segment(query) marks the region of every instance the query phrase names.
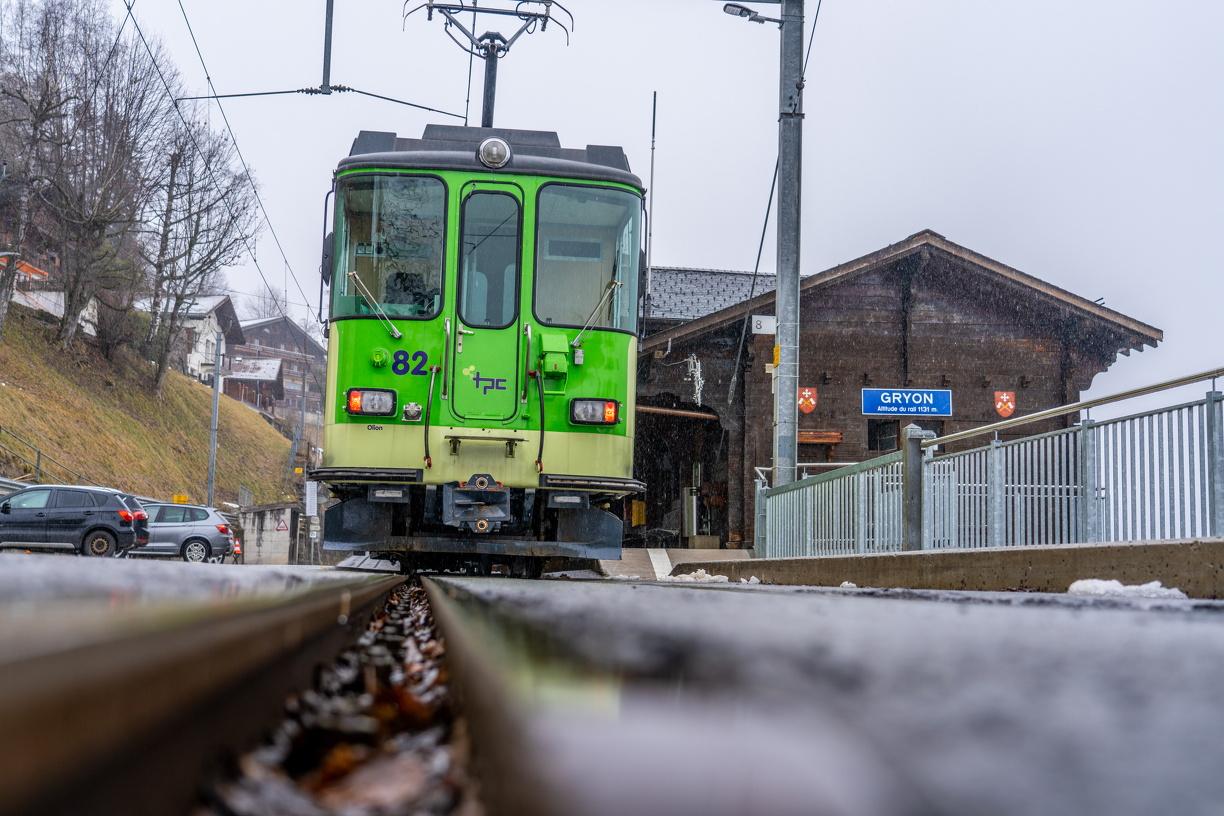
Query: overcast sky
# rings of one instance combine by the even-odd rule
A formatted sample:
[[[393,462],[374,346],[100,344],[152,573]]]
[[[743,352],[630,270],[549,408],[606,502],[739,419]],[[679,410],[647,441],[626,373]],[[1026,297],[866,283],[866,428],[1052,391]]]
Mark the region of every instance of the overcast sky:
[[[808,74],[804,141],[803,272],[810,274],[930,227],[963,245],[1165,330],[1165,343],[1120,361],[1094,382],[1093,395],[1224,364],[1224,240],[1224,47],[1224,2],[1196,1],[1064,0],[824,0]],[[649,168],[651,90],[659,93],[654,223],[655,264],[752,269],[776,150],[778,30],[727,16],[713,0],[569,0],[577,23],[569,48],[559,29],[522,38],[501,67],[496,125],[558,131],[564,145],[621,144],[643,180]],[[230,100],[224,103],[242,150],[258,176],[265,205],[312,306],[317,301],[322,209],[332,170],[360,128],[418,136],[425,124],[453,119],[351,95]],[[422,13],[402,21],[400,4],[386,0],[337,0],[332,82],[464,113],[469,59]],[[183,0],[219,93],[296,88],[320,83],[324,0]],[[176,2],[137,0],[134,10],[144,29],[166,43],[190,89],[204,94],[205,81]],[[286,271],[269,233],[259,242],[259,261],[274,285],[283,286]],[[230,286],[256,294],[263,287],[252,265],[231,271]],[[471,117],[479,123],[480,64],[472,83]],[[762,268],[775,266],[771,232]],[[289,280],[292,302],[303,299]],[[807,0],[807,25],[817,3]]]

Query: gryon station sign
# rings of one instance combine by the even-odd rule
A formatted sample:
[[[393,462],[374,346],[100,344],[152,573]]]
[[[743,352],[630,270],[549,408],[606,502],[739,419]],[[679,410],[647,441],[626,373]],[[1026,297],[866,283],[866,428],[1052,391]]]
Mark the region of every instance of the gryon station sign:
[[[869,416],[927,416],[948,417],[952,415],[952,391],[947,389],[907,389],[863,388],[862,393],[862,414]]]

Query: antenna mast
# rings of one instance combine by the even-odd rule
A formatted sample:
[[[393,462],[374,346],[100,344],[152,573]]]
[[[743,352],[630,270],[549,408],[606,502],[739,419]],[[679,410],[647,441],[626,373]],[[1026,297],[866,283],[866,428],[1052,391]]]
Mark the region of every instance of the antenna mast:
[[[506,5],[477,6],[475,1],[441,2],[427,1],[403,13],[405,18],[424,8],[428,19],[432,21],[435,11],[445,19],[444,29],[448,36],[467,53],[485,61],[485,75],[481,127],[493,127],[498,67],[499,61],[507,55],[514,44],[522,35],[546,30],[550,22],[564,31],[567,45],[574,22],[572,14],[556,0],[506,0]],[[520,23],[518,29],[508,38],[499,32],[487,31],[479,36],[475,34],[475,18],[477,14],[484,14],[513,17]],[[473,22],[470,29],[460,21],[459,14],[473,14]],[[568,25],[553,15],[554,8],[560,10],[568,20]],[[456,29],[461,36],[457,36],[452,29]]]

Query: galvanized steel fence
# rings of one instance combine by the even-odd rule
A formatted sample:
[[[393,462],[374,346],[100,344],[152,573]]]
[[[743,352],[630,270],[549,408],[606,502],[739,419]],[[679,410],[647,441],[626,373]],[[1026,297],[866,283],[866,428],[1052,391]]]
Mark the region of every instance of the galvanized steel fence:
[[[902,451],[771,489],[758,477],[756,547],[762,558],[885,552],[906,549],[949,549],[1224,536],[1224,397],[1213,389],[1204,399],[1100,422],[1085,419],[1071,428],[1011,441],[992,440],[984,446],[947,455],[936,452],[947,440],[972,438],[973,431],[940,438],[916,428],[905,429]],[[1125,398],[1120,395],[1035,414],[1031,422]],[[1022,425],[1024,419],[990,427]]]

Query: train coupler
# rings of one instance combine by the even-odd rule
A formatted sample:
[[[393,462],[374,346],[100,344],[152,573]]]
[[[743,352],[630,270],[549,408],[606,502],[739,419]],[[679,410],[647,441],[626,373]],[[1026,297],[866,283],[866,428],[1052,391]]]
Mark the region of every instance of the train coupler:
[[[442,504],[442,523],[478,534],[497,533],[503,525],[513,521],[510,490],[487,474],[475,474],[464,482],[443,485]]]

